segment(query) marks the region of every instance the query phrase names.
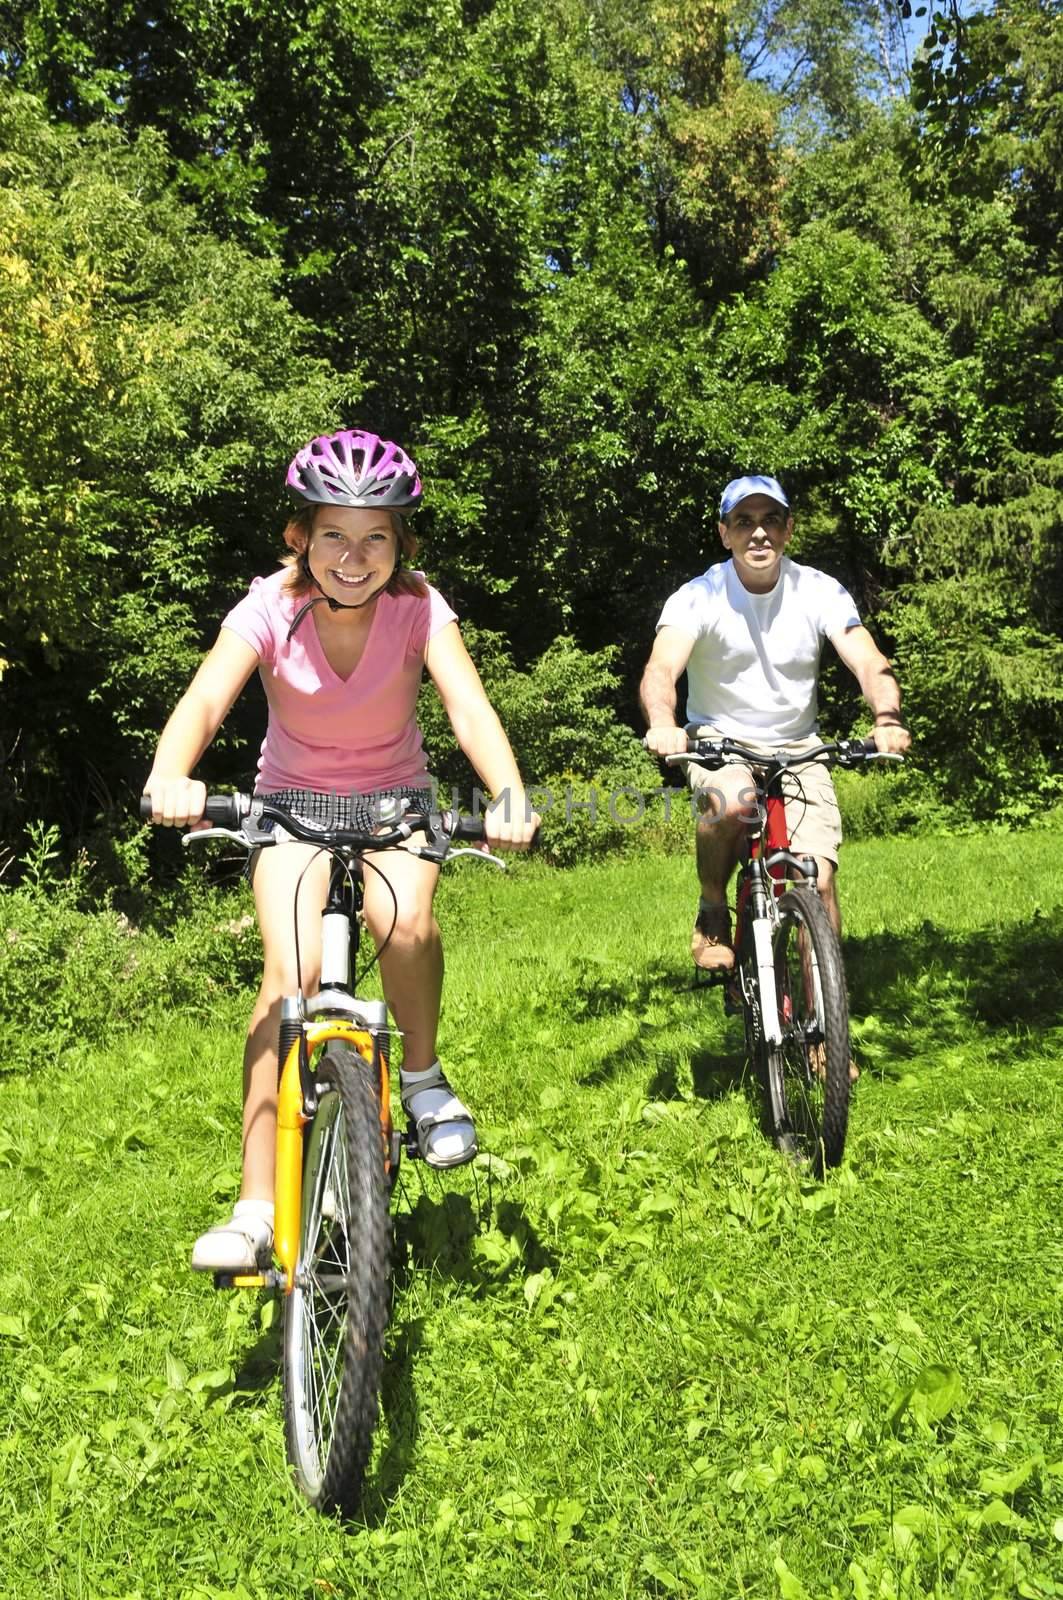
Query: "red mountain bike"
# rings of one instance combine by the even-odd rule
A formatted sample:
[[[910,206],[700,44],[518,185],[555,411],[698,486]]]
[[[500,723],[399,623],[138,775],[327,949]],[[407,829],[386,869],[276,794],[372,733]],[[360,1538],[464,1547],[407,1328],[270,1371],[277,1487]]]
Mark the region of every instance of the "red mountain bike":
[[[784,782],[789,775],[799,785],[801,768],[813,761],[853,768],[877,759],[901,759],[880,753],[871,739],[824,743],[799,754],[754,752],[728,736],[716,742],[697,739],[688,728],[689,752],[666,758],[672,763],[693,761],[712,770],[734,762],[749,766],[753,774],[756,812],[742,856],[736,887],[734,972],[704,981],[725,983],[725,1011],[743,1015],[748,1055],[763,1093],[768,1125],[777,1147],[796,1162],[808,1165],[817,1176],[841,1162],[847,1133],[850,1091],[850,1049],[847,995],[841,946],[817,889],[816,859],[791,852],[786,819]]]

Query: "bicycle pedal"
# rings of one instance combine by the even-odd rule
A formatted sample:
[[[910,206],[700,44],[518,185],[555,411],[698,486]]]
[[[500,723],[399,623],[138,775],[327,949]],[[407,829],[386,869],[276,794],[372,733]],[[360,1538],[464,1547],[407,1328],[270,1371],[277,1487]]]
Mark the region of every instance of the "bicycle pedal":
[[[270,1269],[260,1273],[252,1274],[216,1272],[213,1275],[214,1288],[218,1290],[233,1289],[269,1288],[280,1286],[285,1280],[284,1274],[276,1269]]]
[[[740,991],[732,983],[724,988],[723,1001],[724,1016],[739,1016],[743,1014],[743,1005]]]

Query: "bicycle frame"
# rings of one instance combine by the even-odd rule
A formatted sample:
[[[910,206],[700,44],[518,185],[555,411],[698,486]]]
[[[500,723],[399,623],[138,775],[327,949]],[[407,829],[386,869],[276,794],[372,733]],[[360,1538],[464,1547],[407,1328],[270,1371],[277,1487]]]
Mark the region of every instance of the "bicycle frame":
[[[814,857],[795,857],[791,851],[781,784],[782,772],[775,772],[765,784],[754,768],[758,816],[763,814],[764,824],[751,836],[744,854],[736,898],[735,947],[741,950],[747,918],[751,923],[755,961],[759,978],[759,1015],[765,1041],[772,1046],[781,1045],[784,1035],[783,1020],[779,1015],[776,1001],[775,964],[772,940],[775,901],[785,886],[788,867],[815,883],[816,869]]]
[[[313,1094],[312,1057],[332,1040],[347,1043],[360,1055],[370,1070],[378,1061],[382,1156],[389,1177],[400,1153],[393,1147],[389,1073],[386,1055],[377,1047],[380,1036],[387,1032],[386,1007],[382,1001],[359,1001],[350,993],[351,951],[357,951],[359,895],[346,862],[333,861],[322,927],[321,977],[318,992],[305,1003],[299,995],[282,1001],[281,1056],[278,1094],[274,1192],[274,1254],[280,1270],[251,1275],[234,1275],[230,1281],[233,1288],[251,1288],[277,1284],[286,1293],[292,1290],[298,1258],[302,1196],[304,1131],[313,1116],[307,1109]],[[321,1021],[312,1021],[314,1013],[324,1013]]]

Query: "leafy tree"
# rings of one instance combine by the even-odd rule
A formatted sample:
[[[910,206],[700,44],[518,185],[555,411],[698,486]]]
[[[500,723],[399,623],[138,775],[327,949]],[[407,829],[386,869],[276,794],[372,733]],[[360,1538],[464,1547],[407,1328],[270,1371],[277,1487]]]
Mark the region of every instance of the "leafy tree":
[[[0,579],[8,604],[3,622],[5,823],[33,812],[64,816],[75,832],[114,792],[117,774],[144,766],[148,748],[216,621],[255,570],[269,568],[275,535],[260,524],[261,507],[274,504],[291,441],[335,413],[345,391],[325,365],[305,354],[305,330],[277,292],[277,270],[202,232],[166,192],[164,147],[150,132],[130,144],[117,132],[97,129],[83,136],[48,126],[35,100],[5,89],[0,100],[0,315],[8,335],[0,349],[0,496],[6,508]]]

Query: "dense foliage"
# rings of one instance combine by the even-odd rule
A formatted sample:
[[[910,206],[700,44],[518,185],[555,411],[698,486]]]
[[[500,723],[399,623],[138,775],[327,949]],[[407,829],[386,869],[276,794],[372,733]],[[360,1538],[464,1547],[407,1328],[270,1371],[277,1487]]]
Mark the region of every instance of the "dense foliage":
[[[0,28],[0,550],[4,838],[39,816],[82,838],[129,803],[162,720],[231,597],[275,558],[283,465],[296,442],[344,418],[397,434],[417,451],[432,502],[419,521],[427,567],[482,638],[484,666],[513,660],[516,743],[534,780],[634,763],[634,689],[663,596],[718,555],[713,500],[733,472],[770,469],[790,485],[799,512],[795,554],[840,574],[898,661],[924,763],[939,793],[978,816],[1024,817],[1055,793],[1063,726],[1060,283],[1063,34],[1054,0],[1003,0],[970,17],[948,0],[906,77],[896,15],[864,0],[682,0],[436,0],[307,8],[249,0],[182,0],[159,13],[95,0],[13,1]],[[602,738],[553,739],[517,704],[560,671]],[[246,783],[262,705],[250,694],[209,761],[213,777]],[[840,731],[860,717],[851,685],[831,679],[827,717]]]

